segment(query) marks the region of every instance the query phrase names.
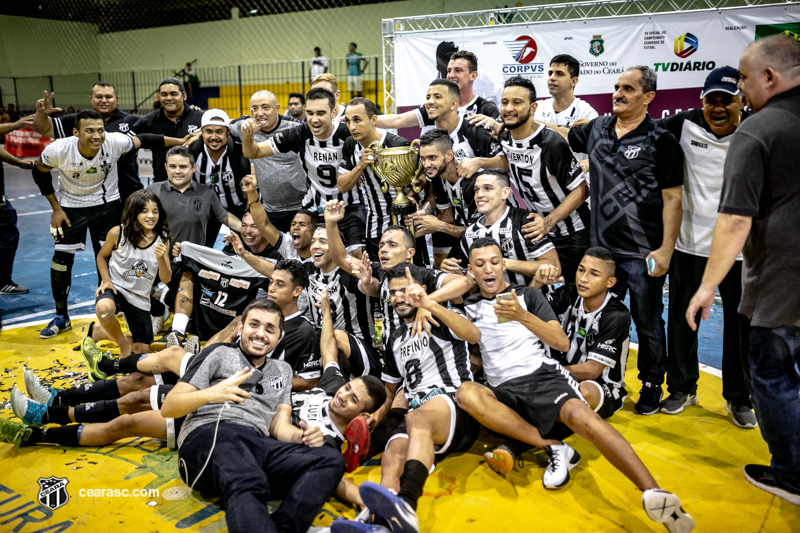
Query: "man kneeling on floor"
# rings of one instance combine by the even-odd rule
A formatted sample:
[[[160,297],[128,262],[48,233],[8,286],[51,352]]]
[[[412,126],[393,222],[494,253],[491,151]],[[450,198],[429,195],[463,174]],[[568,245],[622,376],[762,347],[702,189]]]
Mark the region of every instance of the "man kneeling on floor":
[[[229,531],[306,532],[323,504],[331,497],[345,470],[345,462],[340,452],[323,444],[324,438],[320,427],[296,427],[291,424],[291,395],[292,369],[287,363],[267,358],[283,334],[283,317],[279,307],[271,301],[255,300],[245,309],[239,329],[240,339],[237,344],[219,344],[205,350],[195,357],[180,381],[167,396],[162,407],[162,416],[174,418],[188,416],[178,436],[180,475],[190,487],[221,494]],[[279,509],[270,516],[267,501],[282,500]]]

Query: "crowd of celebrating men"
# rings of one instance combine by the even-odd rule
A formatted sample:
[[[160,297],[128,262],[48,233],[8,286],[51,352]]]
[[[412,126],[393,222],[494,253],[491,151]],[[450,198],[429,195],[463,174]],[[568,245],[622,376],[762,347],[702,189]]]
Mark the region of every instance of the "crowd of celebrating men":
[[[546,450],[545,489],[563,489],[581,457],[569,443],[575,433],[591,443],[641,491],[645,514],[674,533],[691,531],[695,524],[675,494],[662,489],[628,441],[607,422],[627,401],[625,376],[632,320],[638,335],[638,415],[677,414],[698,402],[698,328],[719,290],[724,310],[722,394],[733,425],[760,429],[772,456],[770,465],[745,465],[745,475],[752,484],[800,506],[799,299],[785,297],[786,279],[800,266],[797,120],[800,116],[800,44],[786,35],[759,39],[745,50],[737,68],[721,67],[708,74],[697,108],[655,121],[647,112],[656,94],[657,76],[648,66],[629,67],[615,81],[612,116],[602,116],[574,95],[581,66],[568,54],[552,57],[547,77],[550,98],[539,102],[533,82],[519,75],[505,80],[500,107],[472,92],[478,69],[474,53],[453,52],[444,78],[432,81],[419,108],[400,115],[381,115],[374,102],[359,96],[342,105],[336,79],[326,72],[314,78],[307,94],[292,94],[304,107],[304,121],[282,114],[275,94],[263,89],[251,95],[249,114],[233,120],[221,109],[202,111],[186,106],[183,83],[167,77],[158,88],[159,109],[141,118],[121,112],[115,87],[100,81],[91,87],[92,109],[54,119],[53,94],[40,99],[32,123],[41,134],[56,137],[33,166],[33,178],[53,208],[50,230],[56,244],[50,274],[56,314],[39,335],[50,339],[71,328],[67,302],[75,252],[84,251],[88,229],[98,261],[97,319],[81,344],[91,383],[68,389],[45,388],[31,370],[10,400],[21,423],[0,419],[0,439],[19,445],[98,446],[136,435],[161,438],[178,451],[181,477],[189,487],[221,495],[230,531],[306,531],[322,505],[333,495],[361,509],[354,520],[334,520],[331,531],[421,531],[415,508],[435,463],[471,448],[482,425],[505,442],[484,455],[488,467],[507,475],[521,454],[534,447]],[[381,189],[374,142],[385,148],[409,146],[409,141],[383,128],[420,126],[421,191],[413,193],[414,211],[391,224],[395,188]],[[356,485],[345,474],[380,453],[381,482]],[[154,183],[143,192],[134,154],[140,145],[153,150]],[[25,290],[11,281],[11,263],[3,259],[0,283],[8,295]],[[222,224],[230,228],[223,251],[212,249]],[[115,359],[96,346],[107,339],[121,349]],[[670,306],[666,325],[662,296],[668,271]],[[130,335],[120,332],[114,313],[123,312]],[[270,516],[266,501],[283,500]],[[16,229],[4,216],[3,234]]]

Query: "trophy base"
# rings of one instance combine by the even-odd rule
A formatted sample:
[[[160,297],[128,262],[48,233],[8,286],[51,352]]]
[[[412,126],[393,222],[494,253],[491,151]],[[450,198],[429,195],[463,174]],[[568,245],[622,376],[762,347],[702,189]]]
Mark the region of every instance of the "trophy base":
[[[392,203],[390,206],[389,211],[391,216],[392,224],[395,225],[405,225],[404,218],[407,214],[411,213],[411,204],[399,205],[399,206]],[[416,240],[415,229],[413,225],[409,227],[409,229]]]

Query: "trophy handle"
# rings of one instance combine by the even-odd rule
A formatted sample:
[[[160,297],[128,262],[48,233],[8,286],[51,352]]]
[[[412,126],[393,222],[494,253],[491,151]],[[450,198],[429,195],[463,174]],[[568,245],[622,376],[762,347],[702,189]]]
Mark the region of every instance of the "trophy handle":
[[[371,142],[367,147],[375,152],[375,162],[369,164],[369,167],[376,176],[381,177],[375,167],[375,163],[377,163],[377,159],[379,158],[379,154],[382,148],[382,144],[378,140]],[[388,192],[388,184],[381,178],[381,190],[384,194]]]
[[[419,177],[424,170],[423,163],[420,155],[418,166],[414,175],[411,182],[412,189],[414,193],[418,193],[421,191],[421,187],[419,185]],[[420,140],[416,139],[411,142],[411,148],[415,150],[419,155],[419,148]]]

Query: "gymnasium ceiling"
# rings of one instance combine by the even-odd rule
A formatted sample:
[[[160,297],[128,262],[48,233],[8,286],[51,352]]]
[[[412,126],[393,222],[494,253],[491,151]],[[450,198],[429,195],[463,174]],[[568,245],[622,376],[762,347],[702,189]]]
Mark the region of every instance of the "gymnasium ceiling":
[[[383,3],[397,0],[36,0],[14,1],[0,1],[0,14],[36,18],[96,23],[101,33],[106,33],[138,29],[223,20],[231,18],[231,8],[239,8],[239,18],[328,8]]]

